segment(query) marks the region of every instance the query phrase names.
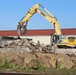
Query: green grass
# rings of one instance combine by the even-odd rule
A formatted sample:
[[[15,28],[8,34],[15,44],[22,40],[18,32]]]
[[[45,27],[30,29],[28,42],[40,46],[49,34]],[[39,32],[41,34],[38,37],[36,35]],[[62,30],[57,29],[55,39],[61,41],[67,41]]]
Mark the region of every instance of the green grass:
[[[35,73],[39,74],[37,73],[41,74],[39,73],[43,74],[54,75],[76,75],[76,70],[74,69],[65,69],[67,68],[60,69],[61,64],[59,63],[57,63],[57,67],[55,68],[44,68],[42,64],[41,66],[41,62],[38,60],[36,60],[35,65],[34,67],[36,68],[25,67],[20,65],[15,65],[11,63],[7,62],[9,61],[5,59],[3,62],[0,58],[0,72],[16,72],[20,73],[18,72],[27,73]]]

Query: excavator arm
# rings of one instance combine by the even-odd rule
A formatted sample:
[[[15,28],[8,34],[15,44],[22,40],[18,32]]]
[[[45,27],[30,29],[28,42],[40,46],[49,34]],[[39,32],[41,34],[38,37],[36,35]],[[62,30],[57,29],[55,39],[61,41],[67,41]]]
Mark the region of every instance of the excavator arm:
[[[19,35],[24,34],[25,34],[27,30],[26,26],[27,28],[27,24],[30,18],[37,12],[50,22],[52,22],[50,23],[54,26],[55,30],[55,34],[60,35],[61,35],[60,25],[59,24],[56,18],[45,8],[40,4],[37,4],[33,6],[26,14],[20,21],[18,24],[17,29]],[[45,13],[39,9],[39,5],[40,6],[47,12]],[[21,27],[23,30],[22,34],[21,32]],[[26,23],[26,25],[23,24]],[[46,13],[47,13],[47,14],[46,15]]]
[[[29,9],[29,10],[25,15],[18,23],[17,30],[19,35],[25,34],[27,30],[27,28],[26,27],[29,20],[37,11],[38,7],[39,9],[40,4],[37,4],[35,5]],[[22,34],[21,31],[21,27],[22,29]],[[26,25],[23,24],[26,23]]]

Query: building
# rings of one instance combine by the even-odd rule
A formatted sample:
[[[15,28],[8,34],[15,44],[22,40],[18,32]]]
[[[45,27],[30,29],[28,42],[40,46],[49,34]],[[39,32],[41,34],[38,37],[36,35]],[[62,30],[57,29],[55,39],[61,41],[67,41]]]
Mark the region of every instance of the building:
[[[54,29],[45,29],[43,30],[28,30],[26,34],[25,35],[21,35],[20,37],[22,38],[26,38],[33,39],[34,42],[40,41],[40,43],[49,44],[50,44],[51,34],[54,34]],[[18,34],[16,30],[2,30],[4,31],[0,31],[0,36],[20,36]],[[62,35],[67,36],[68,35],[75,36],[76,34],[76,28],[71,28],[67,29],[61,29]]]

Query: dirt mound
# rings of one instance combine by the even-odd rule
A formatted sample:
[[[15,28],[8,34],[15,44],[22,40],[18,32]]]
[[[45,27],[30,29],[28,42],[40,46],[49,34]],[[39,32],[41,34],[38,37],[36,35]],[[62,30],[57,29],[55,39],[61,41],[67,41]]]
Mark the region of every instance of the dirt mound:
[[[74,57],[62,54],[56,54],[48,53],[34,52],[35,53],[29,52],[21,52],[23,53],[19,52],[14,53],[16,52],[0,52],[0,59],[4,61],[6,59],[11,63],[15,65],[19,65],[27,67],[26,66],[33,68],[38,68],[37,64],[38,65],[41,65],[42,67],[55,68],[65,68],[69,69],[72,68],[76,68],[76,58],[73,56]]]

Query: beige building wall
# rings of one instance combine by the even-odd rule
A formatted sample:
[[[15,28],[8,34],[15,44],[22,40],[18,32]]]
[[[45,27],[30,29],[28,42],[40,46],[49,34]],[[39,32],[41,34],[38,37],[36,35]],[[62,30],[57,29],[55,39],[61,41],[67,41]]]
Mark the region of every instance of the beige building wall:
[[[45,44],[49,45],[50,43],[51,36],[49,35],[47,36],[20,36],[20,38],[27,38],[32,39],[36,44],[38,40],[39,41],[40,41],[41,44]]]

